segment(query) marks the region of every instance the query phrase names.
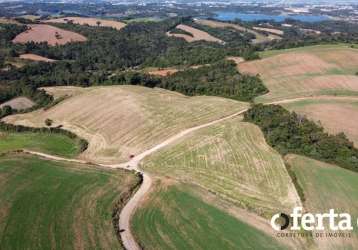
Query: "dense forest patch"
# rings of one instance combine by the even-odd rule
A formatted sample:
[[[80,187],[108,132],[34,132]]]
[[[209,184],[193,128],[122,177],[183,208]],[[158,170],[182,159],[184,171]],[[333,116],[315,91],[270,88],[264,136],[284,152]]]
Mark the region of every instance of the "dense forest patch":
[[[326,133],[322,127],[309,120],[303,116],[298,115],[294,112],[291,113],[280,106],[276,105],[265,105],[259,104],[254,106],[244,114],[245,120],[253,123],[259,126],[262,130],[268,143],[282,154],[284,155],[288,153],[301,154],[319,160],[335,164],[353,171],[358,172],[358,149],[354,148],[353,143],[347,139],[343,133],[332,135]]]
[[[258,96],[264,94],[268,91],[259,78],[255,76],[244,75],[237,71],[236,64],[234,61],[223,60],[216,63],[196,68],[189,68],[172,74],[166,77],[160,78],[136,72],[126,72],[113,77],[110,82],[113,84],[124,84],[141,85],[149,87],[159,87],[178,92],[191,96],[198,95],[208,95],[219,96],[244,101],[251,101]]]

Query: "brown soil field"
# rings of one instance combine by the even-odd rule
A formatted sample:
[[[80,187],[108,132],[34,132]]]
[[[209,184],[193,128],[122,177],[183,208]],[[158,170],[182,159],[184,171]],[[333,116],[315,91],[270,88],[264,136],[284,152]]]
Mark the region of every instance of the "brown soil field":
[[[75,24],[85,25],[94,26],[98,26],[97,22],[100,22],[99,26],[102,27],[111,27],[115,29],[119,30],[126,26],[126,24],[118,21],[102,19],[95,18],[75,17],[66,17],[62,18],[59,18],[42,21],[45,23],[65,23],[72,22]]]
[[[34,54],[21,54],[23,55],[18,56],[22,59],[34,61],[50,62],[54,62],[57,60],[51,59],[44,57]]]
[[[204,64],[200,65],[193,65],[188,67],[176,68],[150,68],[144,71],[151,75],[162,76],[164,77],[167,76],[174,74],[180,71],[182,71],[186,69],[197,69],[204,66],[210,66],[210,64]],[[239,63],[242,59],[242,61],[244,60],[240,57],[230,57],[226,58],[229,60],[233,60],[237,63]]]
[[[269,93],[256,99],[256,101],[273,101],[288,98],[329,94],[335,95],[350,94],[358,94],[358,78],[355,74],[358,64],[358,50],[347,48],[339,48],[320,46],[310,47],[279,52],[278,53],[260,60],[245,62],[238,65],[240,72],[254,75],[259,74],[270,91]]]
[[[5,120],[12,123],[40,127],[44,126],[44,121],[48,118],[53,120],[55,126],[60,125],[84,138],[89,141],[89,148],[81,155],[81,159],[106,163],[117,163],[128,160],[131,155],[136,155],[153,146],[186,129],[230,115],[247,108],[248,104],[223,98],[203,96],[189,97],[173,92],[157,88],[153,89],[137,86],[112,86],[110,87],[98,87],[86,88],[83,92],[66,99],[55,106],[45,111],[39,110],[31,113],[8,116]]]
[[[235,24],[223,22],[202,19],[198,19],[194,21],[200,24],[215,28],[232,28],[237,30],[241,32],[247,32],[252,34],[256,36],[256,39],[252,40],[252,43],[261,43],[271,41],[277,39],[281,39],[281,37],[272,34],[268,36],[266,36],[254,30]]]
[[[285,33],[281,30],[276,29],[272,28],[255,27],[254,27],[252,28],[255,30],[262,31],[270,33],[281,36]]]
[[[36,104],[31,100],[26,97],[18,97],[16,98],[15,98],[2,104],[0,104],[0,108],[4,107],[5,106],[9,106],[13,108],[14,109],[18,109],[18,110],[30,108]]]
[[[65,30],[52,26],[44,24],[31,24],[33,25],[28,25],[29,29],[16,36],[13,40],[14,43],[26,43],[32,41],[36,43],[45,42],[52,46],[59,45],[63,45],[72,42],[83,42],[87,40],[85,37],[77,33]]]
[[[175,28],[181,29],[192,34],[194,36],[193,37],[183,34],[178,34],[167,32],[167,35],[170,36],[178,37],[183,38],[188,42],[191,42],[203,40],[211,42],[223,43],[223,41],[217,38],[212,36],[206,32],[200,30],[186,25],[180,24]]]
[[[291,103],[283,104],[284,107],[291,111],[294,111],[300,114],[307,116],[308,118],[320,123],[329,133],[336,134],[342,132],[344,132],[349,139],[354,142],[355,146],[358,147],[358,98],[348,98],[320,98],[308,100],[303,100]]]
[[[161,76],[168,76],[173,74],[179,71],[177,70],[179,69],[156,69],[158,70],[154,70],[148,71],[148,74],[152,75]]]
[[[237,65],[245,61],[245,59],[241,57],[228,57],[225,59],[234,61]]]

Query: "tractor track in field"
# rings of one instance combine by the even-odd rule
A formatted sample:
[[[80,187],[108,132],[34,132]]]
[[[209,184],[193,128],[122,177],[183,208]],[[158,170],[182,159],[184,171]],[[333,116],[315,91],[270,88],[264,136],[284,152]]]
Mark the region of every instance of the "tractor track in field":
[[[125,249],[130,250],[140,250],[141,248],[135,239],[130,229],[130,220],[136,209],[139,205],[143,197],[149,192],[152,183],[152,179],[150,175],[139,168],[140,162],[147,156],[191,133],[195,131],[221,122],[240,115],[247,111],[249,109],[245,109],[225,117],[220,118],[210,122],[184,130],[151,148],[134,157],[128,162],[117,164],[106,164],[94,163],[82,160],[65,158],[44,153],[28,150],[23,150],[23,152],[53,160],[84,164],[91,164],[102,167],[115,169],[118,168],[134,171],[141,174],[143,178],[142,184],[135,194],[131,198],[123,208],[120,213],[119,222],[119,227],[121,231],[120,235]],[[264,105],[275,104],[280,104],[304,100],[327,98],[337,98],[335,97],[320,97],[318,96],[314,97],[303,97],[281,100],[268,103],[264,103]],[[351,99],[355,97],[347,97]]]
[[[139,169],[140,162],[147,156],[168,145],[190,133],[195,131],[215,124],[240,115],[247,111],[247,108],[231,115],[200,125],[187,129],[175,135],[134,157],[129,161],[125,163],[115,164],[106,164],[94,163],[82,160],[65,158],[44,153],[28,150],[23,150],[24,153],[39,156],[51,160],[62,161],[83,164],[91,164],[102,167],[115,169],[118,168],[134,171],[141,174],[143,178],[142,184],[135,194],[131,198],[123,208],[120,213],[119,221],[119,225],[122,242],[126,250],[139,250],[141,249],[130,230],[130,219],[144,196],[147,194],[151,187],[152,179],[150,175]]]

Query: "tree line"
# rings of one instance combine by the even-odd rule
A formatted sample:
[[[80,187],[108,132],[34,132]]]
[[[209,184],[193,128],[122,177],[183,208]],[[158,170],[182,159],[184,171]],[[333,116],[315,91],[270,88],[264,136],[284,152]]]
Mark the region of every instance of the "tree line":
[[[323,128],[305,117],[289,111],[278,105],[268,105],[258,104],[249,109],[244,115],[244,120],[258,125],[264,133],[266,140],[271,146],[284,155],[290,153],[299,154],[322,161],[334,164],[353,171],[358,172],[358,149],[355,148],[352,142],[348,140],[344,133],[340,133],[336,135],[331,135],[325,132]]]
[[[152,76],[144,73],[131,71],[121,73],[112,77],[108,83],[109,84],[121,84],[140,85],[148,87],[158,87],[182,93],[189,96],[200,95],[208,95],[219,96],[242,101],[251,101],[258,96],[267,93],[268,89],[263,84],[261,80],[256,76],[244,75],[237,71],[236,62],[225,60],[220,61],[209,65],[205,65],[197,68],[188,68],[165,77]]]

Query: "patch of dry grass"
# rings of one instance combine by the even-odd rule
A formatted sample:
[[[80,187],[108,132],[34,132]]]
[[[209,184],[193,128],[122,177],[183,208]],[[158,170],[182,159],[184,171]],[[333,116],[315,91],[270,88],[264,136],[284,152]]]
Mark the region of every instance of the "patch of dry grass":
[[[354,95],[358,94],[358,76],[355,75],[358,65],[358,50],[346,47],[328,46],[315,46],[291,50],[272,52],[268,56],[263,59],[241,63],[238,67],[241,72],[255,75],[259,74],[270,92],[263,96],[256,98],[256,102],[266,102],[290,98],[325,94],[338,95]]]
[[[82,154],[82,158],[101,162],[116,163],[129,160],[130,155],[136,155],[151,147],[188,128],[215,120],[230,115],[247,108],[249,104],[223,98],[205,96],[189,97],[173,92],[157,88],[153,89],[139,86],[112,86],[110,87],[95,87],[83,89],[82,93],[77,92],[74,96],[63,101],[46,111],[41,110],[30,113],[6,117],[5,121],[17,124],[40,127],[44,126],[44,121],[48,118],[54,120],[54,126],[60,125],[84,138],[89,141],[89,148]],[[64,95],[63,86],[58,89]],[[56,92],[56,87],[48,91]]]
[[[344,132],[351,141],[353,141],[356,147],[358,146],[358,98],[350,98],[320,98],[308,100],[303,100],[297,101],[292,103],[282,104],[285,108],[291,111],[294,111],[300,114],[307,116],[308,118],[320,123],[329,133],[336,134],[342,132]]]
[[[142,168],[152,173],[170,177],[181,181],[195,184],[235,204],[264,216],[269,216],[278,209],[285,211],[300,203],[298,196],[287,172],[281,156],[267,144],[260,129],[254,125],[242,122],[240,118],[236,118],[200,130],[186,136],[175,143],[153,154],[145,159]]]
[[[118,21],[95,18],[77,17],[62,17],[64,18],[59,18],[51,19],[43,21],[45,23],[67,23],[71,22],[75,24],[104,27],[111,27],[115,29],[119,30],[125,27],[126,25],[127,24]]]

